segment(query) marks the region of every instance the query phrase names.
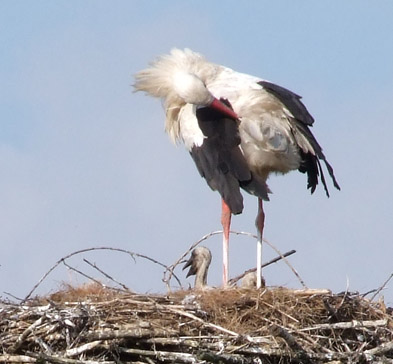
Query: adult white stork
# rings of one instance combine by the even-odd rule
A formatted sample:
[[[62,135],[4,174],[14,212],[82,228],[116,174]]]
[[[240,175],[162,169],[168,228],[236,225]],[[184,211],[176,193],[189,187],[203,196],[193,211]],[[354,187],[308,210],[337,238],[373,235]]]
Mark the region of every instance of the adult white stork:
[[[226,67],[208,62],[203,56],[188,49],[183,50],[173,49],[170,54],[161,56],[151,63],[150,67],[136,74],[135,90],[144,91],[152,96],[163,99],[166,111],[165,128],[173,142],[182,141],[194,160],[200,173],[206,180],[209,186],[220,193],[222,198],[223,254],[223,282],[225,287],[228,281],[228,248],[231,214],[240,214],[243,209],[243,200],[240,188],[258,197],[258,211],[256,222],[258,232],[257,265],[257,287],[261,287],[261,267],[262,239],[265,216],[263,209],[262,200],[269,200],[266,181],[270,173],[285,173],[296,169],[307,174],[307,186],[313,194],[320,178],[328,197],[329,195],[320,160],[323,160],[336,188],[340,188],[334,176],[332,168],[326,159],[319,144],[309,129],[315,121],[302,102],[300,96],[282,87],[256,77],[234,71]]]

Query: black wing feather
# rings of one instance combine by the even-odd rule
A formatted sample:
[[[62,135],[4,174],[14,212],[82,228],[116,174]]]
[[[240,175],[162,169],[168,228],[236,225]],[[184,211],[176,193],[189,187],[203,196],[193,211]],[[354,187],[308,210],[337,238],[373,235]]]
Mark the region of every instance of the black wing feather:
[[[267,81],[261,81],[257,83],[262,86],[267,91],[272,94],[280,100],[292,114],[296,119],[301,121],[305,124],[310,126],[314,123],[314,119],[305,106],[301,101],[301,96],[300,96],[285,88],[269,82]]]
[[[303,151],[299,145],[300,154],[302,159],[300,164],[299,171],[303,173],[307,173],[307,188],[314,192],[320,178],[328,198],[329,196],[329,192],[320,162],[320,160],[323,160],[329,174],[332,179],[334,187],[340,190],[340,186],[338,184],[334,175],[333,169],[326,159],[321,147],[312,133],[309,128],[314,123],[314,119],[301,101],[301,97],[293,92],[282,87],[266,81],[262,81],[257,83],[274,96],[290,111],[294,118],[289,118],[296,131],[302,133],[313,147],[315,154]]]
[[[251,193],[256,195],[268,201],[268,189],[265,182],[253,176],[239,147],[240,143],[240,138],[238,128],[238,121],[230,118],[209,107],[198,108],[196,114],[199,126],[205,137],[203,144],[192,148],[190,153],[196,164],[201,176],[205,178],[208,184],[213,190],[217,190],[235,215],[242,212],[243,208],[243,198],[240,191],[240,187]],[[225,100],[220,100],[226,103],[230,108],[230,104]]]

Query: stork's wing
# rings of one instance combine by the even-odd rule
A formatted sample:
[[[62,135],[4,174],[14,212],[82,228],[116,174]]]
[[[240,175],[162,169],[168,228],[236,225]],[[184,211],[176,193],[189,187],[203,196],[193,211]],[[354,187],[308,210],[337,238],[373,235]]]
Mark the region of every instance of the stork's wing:
[[[269,82],[267,81],[261,81],[257,83],[262,86],[265,90],[272,94],[279,99],[282,104],[288,109],[297,120],[301,121],[305,124],[310,126],[314,123],[314,119],[308,111],[305,106],[301,101],[301,96],[300,96],[285,88]]]
[[[315,153],[303,150],[299,144],[300,152],[302,159],[299,171],[307,174],[308,179],[307,188],[311,189],[312,194],[315,190],[320,176],[320,178],[328,197],[329,197],[329,193],[321,165],[319,160],[323,160],[330,176],[332,178],[334,187],[340,190],[340,186],[338,184],[334,175],[333,169],[326,159],[321,147],[312,133],[309,128],[314,123],[314,119],[301,101],[301,96],[298,95],[289,90],[282,87],[266,81],[260,81],[259,84],[268,92],[277,98],[288,110],[293,116],[290,120],[293,127],[305,137],[312,147]]]
[[[196,116],[198,120],[198,124],[205,137],[202,145],[193,147],[190,152],[202,177],[204,177],[211,188],[219,192],[234,214],[242,213],[243,207],[243,199],[240,191],[240,187],[268,201],[268,189],[264,181],[259,180],[254,177],[249,169],[248,165],[239,147],[240,143],[240,138],[238,128],[238,121],[227,117],[219,112],[209,107],[197,109]]]

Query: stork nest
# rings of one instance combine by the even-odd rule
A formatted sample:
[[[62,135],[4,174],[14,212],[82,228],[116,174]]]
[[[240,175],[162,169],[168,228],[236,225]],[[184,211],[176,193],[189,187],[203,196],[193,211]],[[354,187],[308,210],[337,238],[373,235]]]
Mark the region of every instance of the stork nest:
[[[68,287],[45,298],[36,298],[20,304],[0,302],[0,362],[13,363],[39,363],[46,362],[66,364],[101,363],[154,363],[159,362],[196,363],[338,363],[393,362],[393,331],[391,311],[381,302],[372,302],[357,294],[344,293],[333,294],[325,290],[293,290],[281,288],[249,289],[214,289],[202,291],[181,291],[168,295],[143,295],[103,288],[95,283],[76,288]]]

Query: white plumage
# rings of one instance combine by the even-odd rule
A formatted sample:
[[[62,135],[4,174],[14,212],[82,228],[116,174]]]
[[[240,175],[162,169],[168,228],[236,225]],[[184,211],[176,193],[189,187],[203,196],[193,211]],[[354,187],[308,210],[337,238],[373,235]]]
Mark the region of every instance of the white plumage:
[[[319,160],[323,160],[332,179],[335,187],[339,189],[332,170],[323,153],[321,148],[309,129],[314,121],[301,101],[299,96],[286,89],[259,78],[235,71],[229,68],[209,62],[201,55],[188,49],[183,50],[173,49],[170,54],[161,56],[151,63],[150,67],[136,74],[135,89],[163,99],[166,112],[165,128],[173,142],[182,141],[193,157],[201,174],[207,181],[210,187],[219,191],[223,199],[224,255],[224,286],[227,281],[227,253],[231,213],[240,213],[243,207],[239,187],[257,196],[260,200],[257,224],[261,245],[264,216],[261,199],[267,200],[268,189],[265,183],[270,173],[285,173],[297,169],[308,175],[308,187],[313,193],[320,178],[328,195],[327,187]]]

